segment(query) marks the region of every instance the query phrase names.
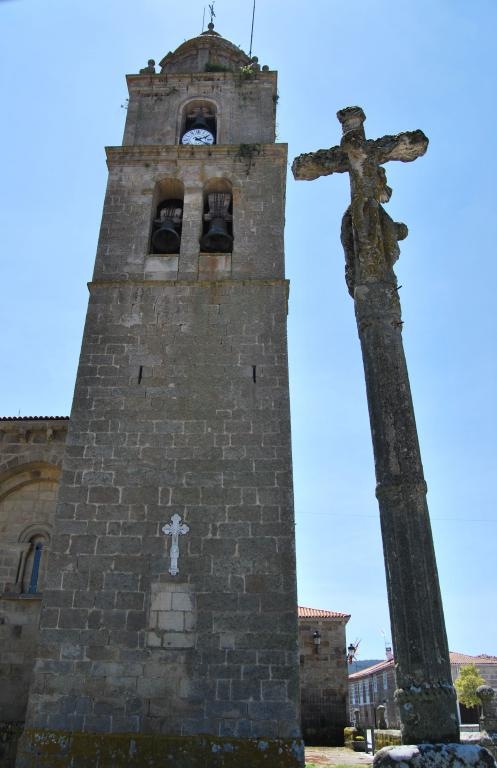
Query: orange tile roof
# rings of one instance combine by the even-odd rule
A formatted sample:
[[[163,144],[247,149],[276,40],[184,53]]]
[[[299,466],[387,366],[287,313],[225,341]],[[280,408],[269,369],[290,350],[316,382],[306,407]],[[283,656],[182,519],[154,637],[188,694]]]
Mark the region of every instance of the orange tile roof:
[[[298,606],[298,618],[321,618],[325,619],[332,618],[343,618],[350,619],[350,614],[333,611]]]
[[[394,662],[393,658],[388,660],[384,660],[349,675],[349,680],[358,679],[367,676],[374,673],[386,671],[394,666]]]
[[[43,421],[50,420],[69,420],[69,416],[19,416],[15,417],[9,416],[0,417],[0,421],[34,421],[39,420]]]
[[[450,659],[451,663],[456,664],[497,664],[497,656],[493,656],[486,654],[480,654],[476,656],[473,656],[456,652],[450,652]]]

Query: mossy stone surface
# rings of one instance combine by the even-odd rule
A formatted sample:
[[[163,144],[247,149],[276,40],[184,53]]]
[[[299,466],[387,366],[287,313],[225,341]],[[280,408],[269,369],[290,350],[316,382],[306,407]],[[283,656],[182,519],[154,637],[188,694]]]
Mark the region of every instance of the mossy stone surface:
[[[109,768],[129,768],[240,768],[240,766],[282,768],[301,768],[304,764],[304,746],[301,740],[215,738],[211,736],[169,736],[157,734],[117,734],[73,733],[51,730],[28,730],[24,732],[19,744],[16,768]]]

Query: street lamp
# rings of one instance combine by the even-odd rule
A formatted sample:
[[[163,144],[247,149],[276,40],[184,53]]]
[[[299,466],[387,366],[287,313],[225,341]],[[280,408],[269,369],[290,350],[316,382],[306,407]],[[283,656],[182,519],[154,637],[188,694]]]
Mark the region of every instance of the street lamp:
[[[319,648],[321,641],[321,635],[319,631],[320,630],[315,630],[312,635],[313,642],[315,647],[315,652],[319,654]]]

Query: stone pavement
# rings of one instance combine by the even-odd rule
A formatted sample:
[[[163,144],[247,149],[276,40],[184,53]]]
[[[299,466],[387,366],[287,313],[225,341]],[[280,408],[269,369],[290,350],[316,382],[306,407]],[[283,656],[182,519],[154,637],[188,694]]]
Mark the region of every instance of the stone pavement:
[[[349,765],[361,765],[365,766],[370,765],[373,761],[373,755],[370,753],[358,752],[342,747],[305,747],[305,755],[306,765],[326,766]]]

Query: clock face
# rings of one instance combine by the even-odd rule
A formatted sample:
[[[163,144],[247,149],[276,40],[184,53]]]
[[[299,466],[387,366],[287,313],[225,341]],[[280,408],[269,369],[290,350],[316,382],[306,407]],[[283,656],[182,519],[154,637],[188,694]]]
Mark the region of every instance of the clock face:
[[[199,145],[210,145],[214,143],[214,137],[212,133],[208,130],[204,128],[193,128],[187,131],[186,131],[181,140],[182,144]]]

